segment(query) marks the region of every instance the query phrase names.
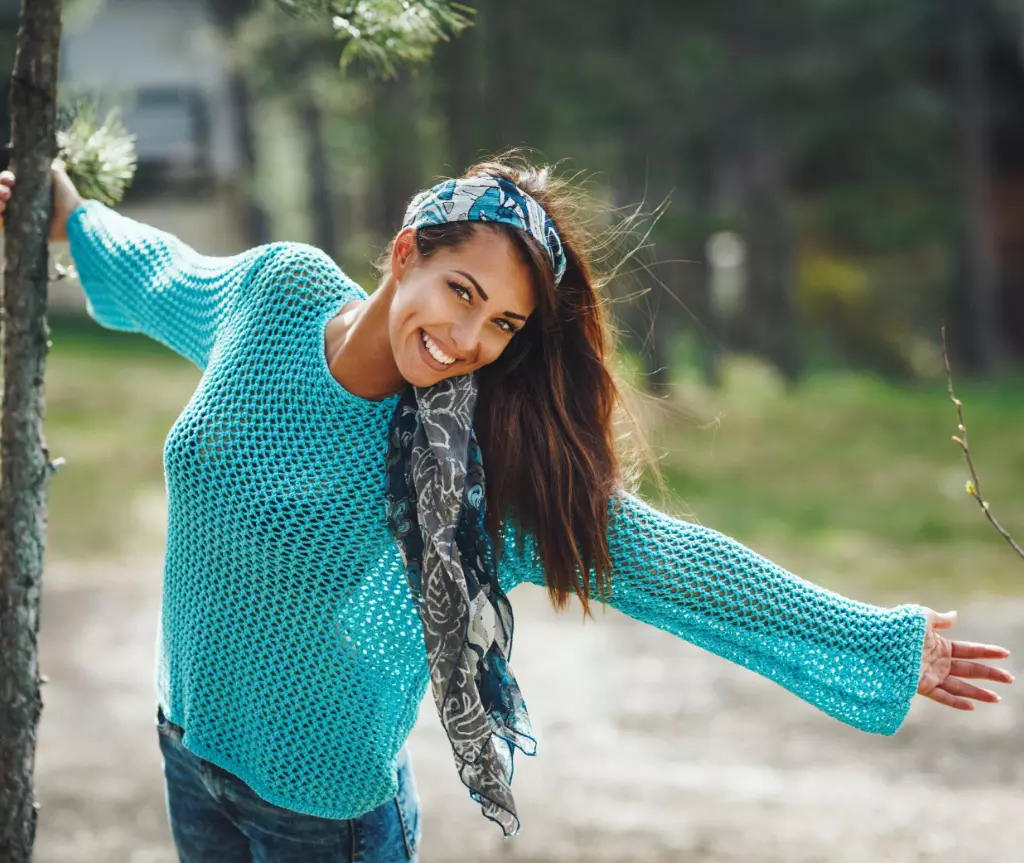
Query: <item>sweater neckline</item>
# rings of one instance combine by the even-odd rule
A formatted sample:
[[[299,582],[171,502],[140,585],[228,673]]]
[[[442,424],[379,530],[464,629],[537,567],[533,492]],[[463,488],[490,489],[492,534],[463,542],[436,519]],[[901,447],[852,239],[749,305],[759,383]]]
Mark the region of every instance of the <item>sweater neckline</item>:
[[[317,325],[318,336],[316,347],[319,367],[327,385],[335,390],[343,401],[369,407],[377,407],[393,409],[399,398],[398,394],[379,399],[371,399],[356,395],[347,389],[332,373],[326,355],[326,330],[330,321],[339,314],[342,308],[354,300],[365,300],[369,297],[358,284],[349,280],[348,285],[351,291],[344,291],[337,295],[331,296]]]

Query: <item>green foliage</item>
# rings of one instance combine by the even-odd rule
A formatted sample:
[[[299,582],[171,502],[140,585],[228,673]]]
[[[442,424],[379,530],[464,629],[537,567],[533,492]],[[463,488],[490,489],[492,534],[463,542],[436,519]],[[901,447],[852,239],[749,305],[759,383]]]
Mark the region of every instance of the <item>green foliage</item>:
[[[387,78],[396,76],[401,65],[417,65],[429,59],[437,43],[458,34],[469,25],[473,10],[465,5],[444,0],[358,0],[352,3],[341,0],[276,0],[283,9],[328,28],[343,44],[339,60],[342,70],[356,63],[365,64],[369,70]]]

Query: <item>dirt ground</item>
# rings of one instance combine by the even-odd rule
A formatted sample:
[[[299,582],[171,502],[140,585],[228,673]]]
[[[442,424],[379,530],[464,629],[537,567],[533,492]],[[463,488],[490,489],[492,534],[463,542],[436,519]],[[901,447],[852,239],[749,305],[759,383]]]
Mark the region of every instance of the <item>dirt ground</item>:
[[[432,703],[426,700],[410,744],[423,803],[422,863],[493,860],[575,863],[579,861],[698,861],[702,863],[815,863],[945,861],[1008,863],[1024,860],[1024,682],[999,689],[1003,703],[964,714],[918,698],[904,727],[892,738],[864,734],[833,720],[761,677],[614,612],[583,626],[576,614],[554,615],[540,591],[526,585],[512,593],[518,623],[513,663],[539,737],[539,755],[518,760],[514,785],[523,825],[520,836],[503,841],[496,827],[483,819],[457,779]],[[158,558],[104,565],[49,564],[43,602],[41,648],[43,673],[48,675],[37,757],[37,794],[41,807],[36,863],[173,863],[176,859],[167,828],[153,711],[152,661],[160,583]],[[1024,601],[995,599],[960,604],[956,637],[1004,644],[1016,653],[1006,665],[1019,674],[1024,653]]]

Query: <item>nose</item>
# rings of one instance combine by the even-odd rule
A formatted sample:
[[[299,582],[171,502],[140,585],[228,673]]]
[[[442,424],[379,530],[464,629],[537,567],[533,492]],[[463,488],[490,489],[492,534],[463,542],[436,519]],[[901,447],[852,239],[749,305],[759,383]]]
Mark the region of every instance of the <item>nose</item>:
[[[484,321],[476,316],[453,323],[449,332],[450,338],[459,358],[472,362],[478,355],[480,346],[481,332]]]

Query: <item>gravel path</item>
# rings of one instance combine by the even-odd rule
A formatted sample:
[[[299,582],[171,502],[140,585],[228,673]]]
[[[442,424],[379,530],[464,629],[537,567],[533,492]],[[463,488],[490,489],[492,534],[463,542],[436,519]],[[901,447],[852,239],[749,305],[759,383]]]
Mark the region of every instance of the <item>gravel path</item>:
[[[428,699],[410,741],[423,802],[424,834],[421,863],[499,860],[557,863],[629,861],[713,863],[825,863],[939,861],[1016,863],[1024,858],[1024,739],[1024,686],[998,687],[1004,702],[963,714],[918,698],[904,727],[892,738],[864,734],[831,719],[763,678],[612,611],[582,626],[576,613],[554,615],[541,591],[525,585],[512,594],[518,618],[514,663],[539,737],[539,756],[518,759],[514,786],[523,824],[521,836],[503,842],[496,827],[484,821],[456,778],[445,738]],[[43,672],[48,675],[37,757],[37,794],[41,807],[36,863],[176,863],[165,819],[160,759],[153,724],[152,661],[160,582],[160,560],[84,566],[50,563],[43,603],[41,646]],[[1001,643],[1014,651],[1010,669],[1024,653],[1024,601],[993,599],[959,604],[958,638]]]

